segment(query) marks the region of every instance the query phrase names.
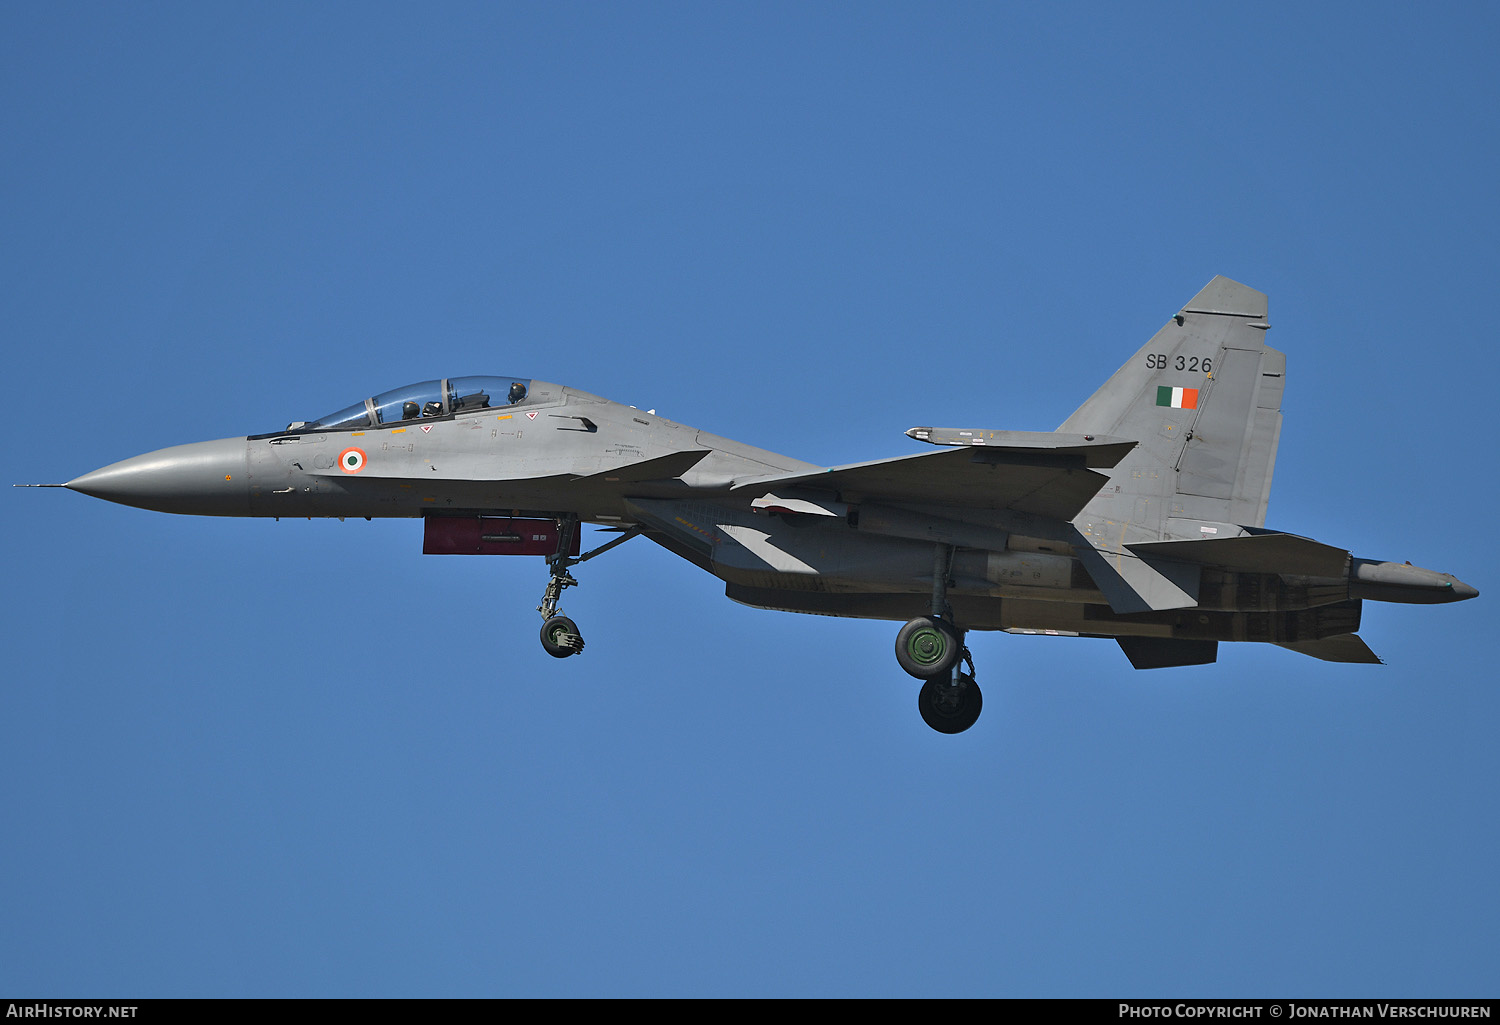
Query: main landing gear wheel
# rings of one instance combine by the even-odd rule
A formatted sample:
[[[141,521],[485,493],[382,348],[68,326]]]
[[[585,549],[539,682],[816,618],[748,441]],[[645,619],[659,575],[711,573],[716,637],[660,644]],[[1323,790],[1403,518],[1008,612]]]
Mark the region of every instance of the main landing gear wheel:
[[[938,678],[946,679],[961,657],[964,647],[958,631],[947,621],[933,617],[917,617],[904,625],[898,634],[895,647],[896,657],[902,669],[915,678],[926,680]]]
[[[922,718],[932,729],[945,734],[956,734],[965,731],[977,721],[982,709],[982,694],[973,677],[963,672],[957,672],[952,682],[947,678],[928,679],[919,691],[918,706]]]
[[[565,658],[583,651],[584,643],[576,625],[572,620],[564,616],[555,616],[545,621],[541,629],[541,642],[547,653],[557,658]]]

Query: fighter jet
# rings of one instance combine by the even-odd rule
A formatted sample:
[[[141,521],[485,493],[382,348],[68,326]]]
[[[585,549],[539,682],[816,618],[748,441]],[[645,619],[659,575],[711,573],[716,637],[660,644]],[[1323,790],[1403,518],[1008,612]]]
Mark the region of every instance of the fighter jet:
[[[582,633],[558,606],[576,565],[641,535],[725,581],[728,598],[757,608],[899,622],[894,651],[900,667],[920,682],[918,711],[935,731],[958,734],[976,722],[983,703],[965,633],[976,630],[1114,639],[1137,670],[1214,663],[1220,641],[1263,641],[1330,662],[1380,662],[1358,634],[1363,600],[1437,604],[1474,598],[1478,591],[1452,576],[1397,562],[1351,557],[1349,550],[1264,526],[1282,419],[1286,358],[1267,344],[1267,298],[1259,290],[1216,276],[1053,433],[916,426],[906,433],[934,451],[827,468],[755,448],[569,387],[522,377],[448,377],[392,390],[283,430],[165,448],[90,472],[61,486],[118,503],[178,514],[277,517],[409,517],[423,520],[424,553],[541,556],[550,570],[541,603],[541,642],[549,654],[563,659],[583,652]],[[617,535],[582,554],[583,523]]]

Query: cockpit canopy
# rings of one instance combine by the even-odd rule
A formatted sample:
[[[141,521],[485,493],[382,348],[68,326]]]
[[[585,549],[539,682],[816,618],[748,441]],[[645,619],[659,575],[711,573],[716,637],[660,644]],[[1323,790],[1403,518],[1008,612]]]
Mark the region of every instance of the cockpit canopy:
[[[291,424],[288,430],[342,430],[368,428],[414,420],[448,416],[482,409],[508,406],[524,401],[531,389],[531,380],[508,377],[472,376],[429,381],[390,390],[313,421]]]

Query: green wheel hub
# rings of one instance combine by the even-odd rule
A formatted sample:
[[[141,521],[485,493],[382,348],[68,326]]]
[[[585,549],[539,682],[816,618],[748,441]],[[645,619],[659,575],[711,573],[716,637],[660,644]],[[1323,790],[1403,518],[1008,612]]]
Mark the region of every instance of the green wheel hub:
[[[949,647],[949,640],[939,629],[927,627],[914,632],[908,640],[907,653],[914,662],[924,666],[936,665],[942,661],[947,654]]]

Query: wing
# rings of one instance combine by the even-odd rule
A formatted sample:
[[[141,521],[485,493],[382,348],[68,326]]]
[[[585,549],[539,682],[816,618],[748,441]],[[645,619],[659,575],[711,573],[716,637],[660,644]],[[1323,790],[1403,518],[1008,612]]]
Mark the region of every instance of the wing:
[[[735,480],[733,491],[793,487],[833,493],[842,501],[853,503],[865,500],[900,501],[984,509],[1004,509],[1070,521],[1109,479],[1089,468],[1115,466],[1136,443],[1115,438],[1036,434],[1026,443],[955,449],[835,467],[810,473],[762,476]]]

